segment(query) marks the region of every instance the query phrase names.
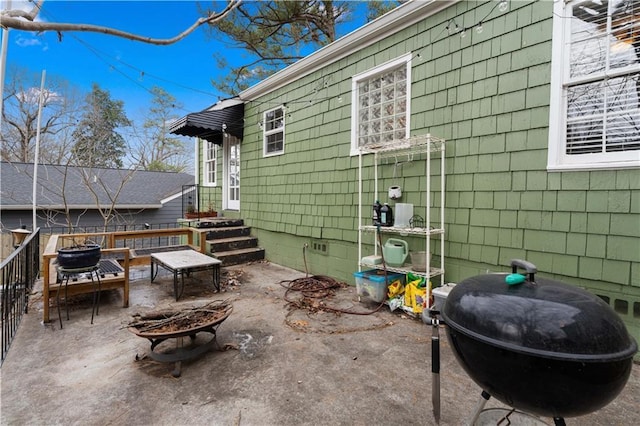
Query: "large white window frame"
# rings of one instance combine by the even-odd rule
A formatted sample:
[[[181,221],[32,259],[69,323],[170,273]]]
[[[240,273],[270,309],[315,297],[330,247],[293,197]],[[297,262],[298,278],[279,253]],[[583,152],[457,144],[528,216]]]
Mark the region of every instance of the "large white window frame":
[[[218,146],[212,142],[203,140],[202,146],[203,150],[203,186],[217,186],[217,154]]]
[[[263,132],[263,156],[267,157],[270,156],[280,155],[284,153],[285,137],[285,108],[283,105],[264,112],[262,124]]]
[[[408,53],[402,56],[367,71],[356,75],[352,77],[351,134],[351,155],[358,155],[360,146],[376,144],[392,144],[394,140],[405,139],[410,135],[411,76],[412,60],[412,54]],[[380,106],[379,114],[375,117],[370,115],[375,104]],[[371,111],[362,111],[364,115],[360,114],[363,107]]]
[[[637,30],[638,23],[627,19],[625,14],[620,15],[626,22],[611,18],[611,11],[622,1],[598,2],[591,0],[555,1],[554,9],[549,131],[548,171],[615,169],[640,167],[640,83],[636,84],[640,77],[640,61],[623,33],[626,27]],[[602,3],[609,6],[609,12],[595,10]],[[626,146],[625,150],[611,151],[612,147]],[[582,20],[574,15],[574,10],[582,14]],[[585,18],[593,21],[586,22]]]

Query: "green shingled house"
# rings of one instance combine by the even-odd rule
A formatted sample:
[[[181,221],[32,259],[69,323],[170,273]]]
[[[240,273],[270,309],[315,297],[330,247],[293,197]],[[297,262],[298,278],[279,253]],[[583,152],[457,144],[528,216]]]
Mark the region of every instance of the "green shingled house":
[[[370,224],[371,208],[376,196],[387,202],[386,187],[398,184],[417,211],[426,209],[424,162],[405,158],[378,166],[378,196],[372,184],[373,154],[358,155],[362,146],[374,142],[388,145],[415,136],[430,134],[445,139],[444,172],[435,159],[430,186],[437,190],[441,171],[445,175],[444,244],[434,237],[431,247],[436,263],[444,259],[445,281],[454,282],[489,271],[508,271],[511,258],[522,258],[535,264],[541,275],[584,287],[606,300],[625,321],[635,338],[640,341],[640,83],[640,33],[637,20],[637,1],[568,1],[411,1],[286,68],[271,77],[202,113],[189,114],[173,131],[198,137],[199,184],[217,187],[224,215],[242,218],[266,250],[267,260],[314,274],[325,274],[353,283],[353,273],[359,269],[359,223]],[[359,218],[359,160],[364,168],[362,223]],[[429,201],[437,218],[441,212],[438,197]],[[406,237],[413,248],[420,246],[419,238]]]

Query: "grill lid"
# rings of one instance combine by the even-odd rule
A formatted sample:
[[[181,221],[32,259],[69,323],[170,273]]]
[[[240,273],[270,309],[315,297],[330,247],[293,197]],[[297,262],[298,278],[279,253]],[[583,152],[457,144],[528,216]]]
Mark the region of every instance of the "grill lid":
[[[613,360],[630,358],[637,350],[637,346],[619,316],[600,298],[579,288],[549,279],[535,278],[536,267],[531,263],[520,260],[512,260],[512,266],[514,275],[518,266],[523,266],[529,274],[522,280],[512,274],[491,274],[476,276],[462,281],[452,289],[447,298],[442,313],[445,323],[451,328],[481,341],[511,350],[558,358]]]

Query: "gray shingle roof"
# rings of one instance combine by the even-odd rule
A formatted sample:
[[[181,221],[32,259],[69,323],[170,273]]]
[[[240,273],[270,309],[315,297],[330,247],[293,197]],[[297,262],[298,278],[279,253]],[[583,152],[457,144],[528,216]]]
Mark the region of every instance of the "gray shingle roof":
[[[36,205],[40,207],[59,208],[66,204],[71,208],[97,208],[97,199],[103,207],[109,206],[115,201],[115,208],[160,208],[163,200],[181,193],[183,185],[190,185],[195,183],[195,176],[184,173],[146,171],[137,170],[69,167],[57,165],[39,165]],[[0,209],[18,209],[31,208],[32,200],[34,168],[32,163],[18,163],[0,162]]]

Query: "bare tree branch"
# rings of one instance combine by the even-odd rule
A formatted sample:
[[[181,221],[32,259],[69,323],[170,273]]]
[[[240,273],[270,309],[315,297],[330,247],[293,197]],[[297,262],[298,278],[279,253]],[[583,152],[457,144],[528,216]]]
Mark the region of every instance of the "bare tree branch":
[[[38,0],[35,4],[33,8],[28,12],[20,9],[16,10],[7,10],[6,13],[8,16],[15,17],[20,17],[32,21],[36,18],[45,0]]]
[[[243,0],[230,0],[224,10],[219,13],[212,12],[207,16],[199,18],[188,28],[179,34],[171,38],[156,38],[148,37],[108,27],[88,24],[78,24],[47,22],[38,22],[34,21],[44,0],[40,0],[30,12],[15,10],[4,11],[0,12],[0,26],[7,28],[35,32],[55,31],[59,33],[64,32],[89,32],[105,34],[156,45],[167,45],[172,44],[184,38],[201,26],[205,24],[214,24],[220,21],[240,4]]]

